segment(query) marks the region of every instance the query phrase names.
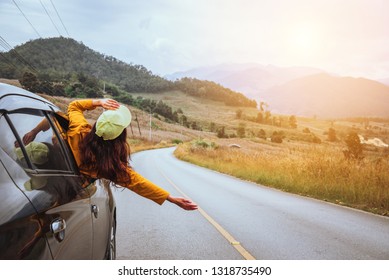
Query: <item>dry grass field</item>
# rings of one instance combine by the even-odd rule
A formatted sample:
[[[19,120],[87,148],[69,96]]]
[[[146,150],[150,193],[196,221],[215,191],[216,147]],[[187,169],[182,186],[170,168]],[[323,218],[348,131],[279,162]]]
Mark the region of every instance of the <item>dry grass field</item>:
[[[246,140],[236,141],[217,141],[213,143],[208,140],[197,140],[180,145],[175,153],[178,158],[237,177],[282,190],[364,210],[385,215],[389,215],[389,164],[386,151],[386,156],[382,158],[369,157],[359,161],[346,160],[340,148],[333,145],[321,145],[313,146],[309,144],[303,144],[296,142],[291,142],[277,146],[269,143],[255,143]],[[228,145],[233,144],[239,144],[242,148],[233,148]]]
[[[253,109],[228,107],[216,102],[199,100],[191,96],[187,103],[181,93],[171,94],[164,93],[154,97],[178,108],[182,108],[185,114],[201,123],[204,130],[208,130],[212,121],[218,127],[224,126],[227,132],[234,132],[242,125],[245,129],[245,138],[218,139],[215,133],[202,131],[191,141],[179,145],[175,153],[178,158],[237,177],[286,191],[368,211],[389,216],[389,148],[370,145],[363,145],[363,159],[357,160],[347,159],[342,151],[347,150],[345,139],[350,132],[355,132],[367,139],[377,138],[389,144],[389,120],[329,120],[297,117],[297,128],[290,128],[288,124],[288,116],[273,116],[282,120],[281,126],[260,124],[247,120],[255,117],[259,110]],[[282,143],[275,143],[270,140],[273,131],[282,131],[283,137]],[[328,135],[329,128],[335,129],[337,141],[329,141]],[[235,112],[240,109],[245,116],[238,120]],[[265,139],[256,137],[259,130],[265,131]],[[152,95],[144,94],[140,96],[148,97]]]

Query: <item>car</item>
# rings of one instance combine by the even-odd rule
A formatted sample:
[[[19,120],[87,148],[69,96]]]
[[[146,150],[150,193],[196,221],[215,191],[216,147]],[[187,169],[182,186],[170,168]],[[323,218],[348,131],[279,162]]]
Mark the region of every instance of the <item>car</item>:
[[[80,175],[72,153],[66,141],[66,133],[69,124],[67,116],[54,104],[41,96],[12,85],[0,83],[0,259],[12,260],[19,259],[88,259],[116,259],[116,206],[109,180],[92,180]],[[26,135],[43,121],[50,124],[31,141],[27,141]]]

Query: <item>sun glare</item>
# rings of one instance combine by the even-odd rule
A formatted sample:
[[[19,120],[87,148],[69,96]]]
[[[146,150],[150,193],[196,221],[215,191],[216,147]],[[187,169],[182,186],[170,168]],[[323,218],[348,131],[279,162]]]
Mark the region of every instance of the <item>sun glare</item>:
[[[311,55],[316,51],[317,45],[317,35],[313,27],[307,24],[303,24],[305,25],[300,25],[293,28],[290,32],[289,43],[292,50],[295,55],[302,55],[307,56]]]

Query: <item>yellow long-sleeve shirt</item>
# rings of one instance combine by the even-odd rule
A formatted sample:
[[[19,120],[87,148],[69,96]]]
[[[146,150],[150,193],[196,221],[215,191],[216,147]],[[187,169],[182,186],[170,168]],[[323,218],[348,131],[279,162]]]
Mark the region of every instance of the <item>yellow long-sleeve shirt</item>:
[[[67,140],[75,158],[77,164],[80,168],[80,172],[85,175],[93,178],[97,178],[96,172],[94,171],[83,169],[81,167],[81,157],[79,151],[79,144],[84,135],[90,132],[92,128],[85,118],[83,112],[87,110],[92,110],[96,108],[93,104],[92,100],[77,100],[70,103],[68,108],[69,124],[69,129],[67,133]],[[169,195],[167,191],[149,181],[133,170],[128,165],[127,172],[131,179],[130,183],[123,178],[119,178],[116,183],[116,184],[129,189],[140,195],[153,201],[161,205],[166,200]]]

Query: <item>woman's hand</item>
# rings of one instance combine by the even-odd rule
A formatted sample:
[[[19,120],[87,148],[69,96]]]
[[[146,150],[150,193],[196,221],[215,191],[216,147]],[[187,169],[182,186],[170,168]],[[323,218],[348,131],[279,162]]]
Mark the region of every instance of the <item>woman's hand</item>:
[[[26,145],[33,141],[38,133],[34,128],[33,130],[29,132],[24,135],[22,140],[23,140],[24,145]]]
[[[116,100],[110,99],[96,99],[98,100],[93,100],[93,105],[98,106],[100,106],[104,108],[105,109],[111,110],[115,110],[119,108],[120,106],[120,105]]]
[[[177,197],[173,197],[169,195],[170,196],[166,199],[170,202],[175,204],[185,210],[197,210],[198,208],[197,204],[196,204],[190,200],[185,198]]]

